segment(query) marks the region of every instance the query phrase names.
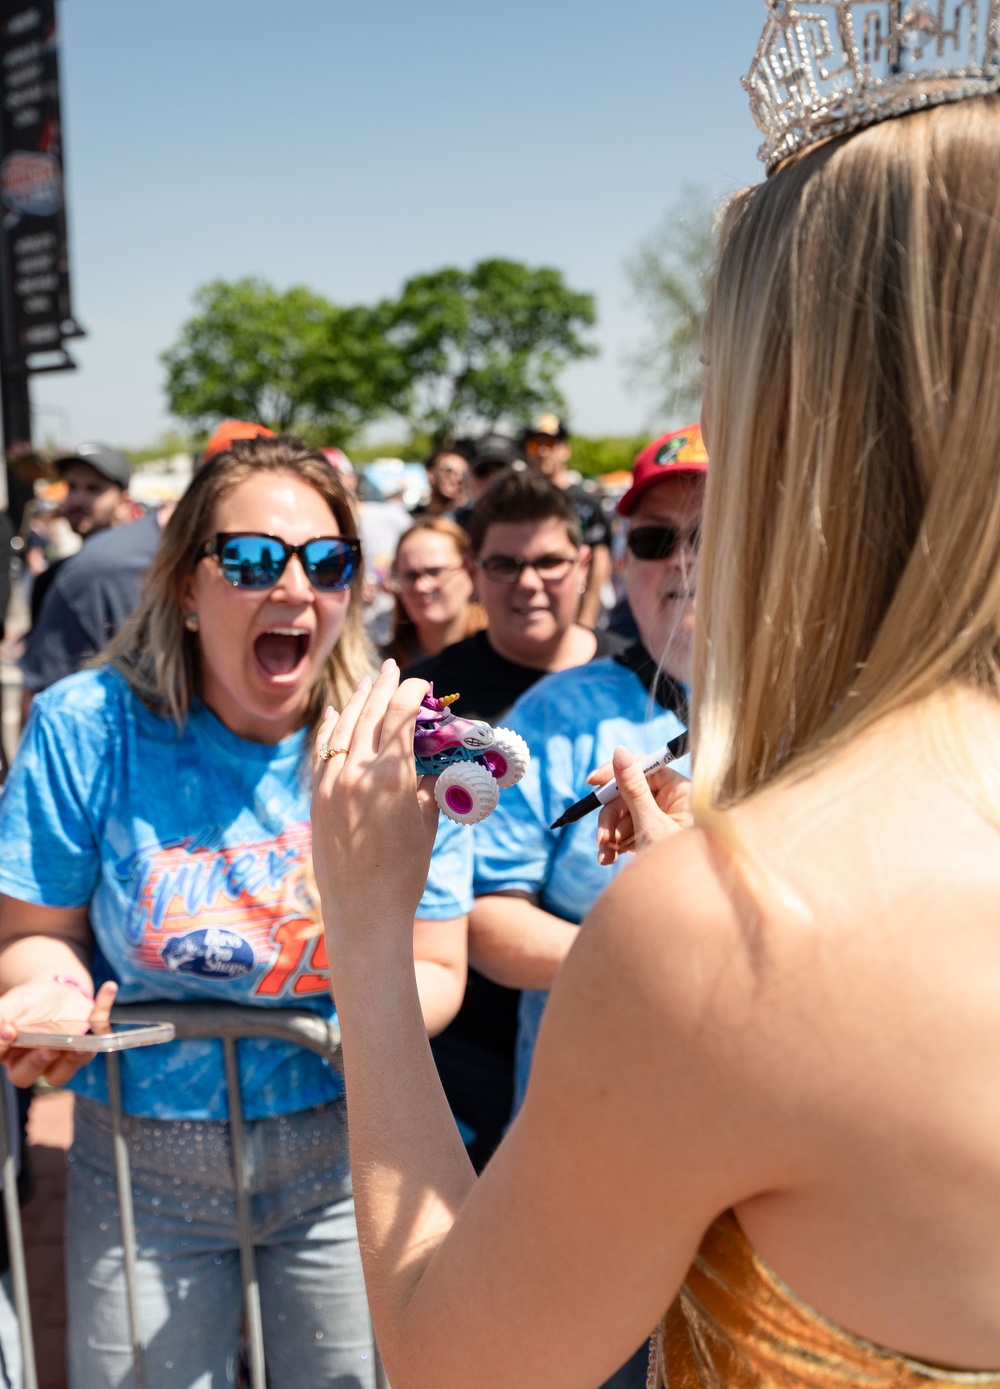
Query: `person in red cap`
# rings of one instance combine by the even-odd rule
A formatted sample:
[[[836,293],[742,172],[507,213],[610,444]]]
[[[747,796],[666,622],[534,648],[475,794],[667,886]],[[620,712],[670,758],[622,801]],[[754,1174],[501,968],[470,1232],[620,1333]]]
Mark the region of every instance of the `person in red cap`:
[[[618,510],[622,516],[632,517],[642,497],[668,477],[700,477],[708,472],[708,455],[699,424],[693,424],[655,439],[638,454],[633,465],[632,484],[619,503]]]
[[[207,442],[201,455],[200,464],[204,464],[220,453],[225,452],[235,440],[262,437],[276,437],[274,431],[259,423],[231,418],[227,418],[220,423]]]
[[[670,534],[682,534],[687,527],[694,527],[694,539],[689,548],[692,552],[697,543],[697,529],[704,500],[704,477],[709,463],[699,424],[694,424],[656,438],[637,455],[633,467],[632,484],[619,503],[617,512],[628,520],[625,566],[627,596],[620,605],[628,624],[613,614],[610,630],[624,632],[630,628],[635,604],[645,602],[644,588],[658,583],[656,563],[634,563],[638,553],[653,562],[670,542]],[[694,599],[693,589],[688,597],[669,599],[664,595],[659,600],[672,624],[667,669],[688,684],[693,653]],[[684,549],[675,550],[671,571],[683,557]]]

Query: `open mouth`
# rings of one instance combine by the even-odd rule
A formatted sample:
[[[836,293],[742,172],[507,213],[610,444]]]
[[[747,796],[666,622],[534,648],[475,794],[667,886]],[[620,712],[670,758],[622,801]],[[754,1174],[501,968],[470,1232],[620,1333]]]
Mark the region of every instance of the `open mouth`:
[[[266,675],[273,678],[292,675],[305,659],[309,649],[311,639],[309,631],[289,627],[271,629],[260,634],[254,641],[254,653],[257,664]]]

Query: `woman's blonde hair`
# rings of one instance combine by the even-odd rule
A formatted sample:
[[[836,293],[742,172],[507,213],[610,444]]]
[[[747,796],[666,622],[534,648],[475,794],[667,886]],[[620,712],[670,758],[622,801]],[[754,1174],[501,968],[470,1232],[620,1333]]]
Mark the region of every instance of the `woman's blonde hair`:
[[[385,649],[386,655],[392,657],[403,669],[422,656],[417,629],[397,593],[393,613],[392,635]],[[471,540],[465,530],[454,521],[444,517],[421,517],[402,535],[397,545],[394,560],[394,570],[398,565],[400,553],[407,539],[420,532],[428,532],[444,536],[453,543],[461,560],[472,560]],[[486,614],[480,603],[473,598],[469,603],[466,626],[462,637],[469,637],[487,626]]]
[[[136,695],[150,708],[183,724],[199,686],[198,637],[185,629],[183,606],[186,584],[203,556],[204,546],[215,531],[218,504],[227,494],[250,477],[263,473],[288,474],[311,486],[329,506],[342,537],[357,538],[357,522],[349,494],[324,456],[290,435],[239,440],[199,469],[166,525],[154,560],[147,574],[139,608],[99,657],[97,664],[112,664],[125,678]],[[343,629],[312,696],[308,720],[315,727],[328,704],[341,709],[360,679],[373,671],[373,654],[364,630],[361,574],[353,584]]]
[[[736,197],[725,213],[707,337],[714,397],[695,665],[696,805],[705,817],[771,782],[806,772],[879,718],[963,682],[997,692],[1000,671],[1000,96],[989,96],[891,120],[788,161],[769,181]]]

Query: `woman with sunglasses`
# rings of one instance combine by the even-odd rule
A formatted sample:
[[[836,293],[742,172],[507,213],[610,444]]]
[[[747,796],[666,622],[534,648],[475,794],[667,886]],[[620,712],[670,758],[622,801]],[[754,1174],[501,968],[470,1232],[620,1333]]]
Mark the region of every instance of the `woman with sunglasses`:
[[[475,600],[470,539],[461,526],[444,516],[422,517],[399,539],[389,584],[395,593],[392,637],[385,651],[403,669],[419,659],[437,656],[443,649],[484,629],[487,619],[483,607]]]
[[[73,1389],[99,1389],[128,1379],[131,1361],[103,1060],[16,1047],[17,1027],[106,1013],[116,992],[120,1001],[189,1000],[334,1013],[312,870],[306,759],[312,733],[327,706],[340,708],[371,664],[362,621],[360,545],[349,497],[324,458],[290,437],[236,442],[199,471],[166,527],[139,610],[91,669],[59,683],[37,700],[0,808],[0,988],[0,1054],[16,1084],[69,1083],[77,1095],[68,1213],[69,1357]],[[269,1383],[277,1388],[307,1381],[373,1389],[377,1372],[354,1226],[342,1078],[324,1059],[283,1041],[246,1039],[237,1046]],[[218,1389],[233,1382],[242,1318],[223,1055],[219,1042],[181,1041],[122,1053],[121,1067],[137,1224],[140,1324],[149,1389],[200,1383]],[[444,923],[416,944],[430,1027],[443,1026],[461,1001],[463,936]]]

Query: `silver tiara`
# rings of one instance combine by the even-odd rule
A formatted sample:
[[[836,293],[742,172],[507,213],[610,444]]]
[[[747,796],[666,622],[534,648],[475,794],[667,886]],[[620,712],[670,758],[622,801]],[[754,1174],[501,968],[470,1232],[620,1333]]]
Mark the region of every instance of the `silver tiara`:
[[[767,0],[769,16],[762,39],[744,86],[750,94],[754,118],[766,139],[759,153],[770,173],[785,157],[816,142],[926,107],[1000,90],[1000,0],[835,0],[831,3],[799,3],[795,0]]]

